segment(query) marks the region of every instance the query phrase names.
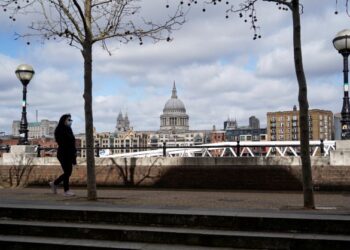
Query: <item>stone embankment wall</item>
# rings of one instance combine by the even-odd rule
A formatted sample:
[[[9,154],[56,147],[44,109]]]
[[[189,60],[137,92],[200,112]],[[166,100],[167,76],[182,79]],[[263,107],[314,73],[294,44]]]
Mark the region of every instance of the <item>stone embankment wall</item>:
[[[174,188],[232,189],[280,190],[301,190],[301,162],[299,157],[239,158],[202,158],[173,158],[155,157],[153,158],[96,158],[96,169],[97,185],[102,186],[131,186]],[[63,173],[56,158],[37,158],[22,159],[21,165],[15,162],[4,162],[0,157],[0,186],[44,185]],[[331,166],[328,157],[312,157],[312,165],[314,185],[316,190],[350,190],[350,166]],[[86,160],[78,158],[78,165],[72,170],[71,185],[86,185]]]

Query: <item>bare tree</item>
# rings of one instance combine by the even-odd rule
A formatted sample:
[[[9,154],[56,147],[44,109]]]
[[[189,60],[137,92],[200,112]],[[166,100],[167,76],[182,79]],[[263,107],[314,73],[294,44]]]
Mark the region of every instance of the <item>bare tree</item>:
[[[261,35],[259,34],[260,28],[257,23],[257,10],[256,6],[258,2],[268,2],[276,4],[279,10],[286,11],[290,10],[292,14],[293,28],[294,61],[296,75],[299,89],[298,96],[299,106],[300,110],[299,114],[300,136],[301,151],[302,171],[302,176],[304,200],[304,207],[306,208],[315,209],[313,188],[309,141],[308,113],[309,107],[307,95],[307,84],[303,65],[301,39],[301,27],[300,16],[303,11],[303,7],[298,0],[241,0],[233,1],[236,5],[232,5],[229,0],[203,0],[204,3],[203,12],[206,11],[205,6],[221,4],[225,4],[228,6],[225,13],[227,19],[231,13],[238,14],[239,17],[243,18],[245,22],[249,22],[254,34],[253,39],[261,38]],[[189,6],[200,2],[196,0],[189,0],[185,1],[181,0],[180,4],[186,4]]]
[[[32,23],[29,27],[29,32],[25,34],[19,34],[18,37],[25,38],[39,36],[44,39],[67,40],[70,45],[80,49],[84,60],[84,94],[85,126],[87,153],[87,178],[88,200],[97,200],[95,173],[93,127],[92,92],[92,65],[93,55],[92,50],[94,44],[99,43],[109,52],[106,41],[110,39],[114,39],[124,43],[136,40],[142,45],[144,38],[148,38],[154,41],[166,40],[171,41],[170,35],[172,31],[184,23],[184,14],[180,5],[160,24],[137,17],[141,9],[140,0],[15,0],[0,0],[0,6],[5,12],[9,13],[10,19],[16,20],[17,15],[25,15],[33,17]]]
[[[12,165],[8,170],[9,182],[9,186],[14,188],[23,187],[27,185],[30,178],[30,175],[33,169],[33,158],[31,157],[27,157],[23,155],[17,155],[12,157]]]

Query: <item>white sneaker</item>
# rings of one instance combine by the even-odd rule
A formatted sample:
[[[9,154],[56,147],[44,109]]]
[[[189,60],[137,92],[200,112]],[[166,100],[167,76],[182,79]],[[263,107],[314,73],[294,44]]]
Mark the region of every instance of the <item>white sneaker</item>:
[[[68,190],[69,191],[64,192],[64,196],[69,197],[74,196],[76,195],[72,192]]]
[[[53,183],[55,182],[49,182],[49,185],[51,189],[53,194],[57,194],[57,190],[58,186]]]

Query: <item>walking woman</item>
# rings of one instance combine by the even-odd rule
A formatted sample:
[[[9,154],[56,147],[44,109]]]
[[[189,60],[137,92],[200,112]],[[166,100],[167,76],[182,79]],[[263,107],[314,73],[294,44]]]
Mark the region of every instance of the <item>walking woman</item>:
[[[57,157],[61,165],[63,170],[63,174],[57,178],[54,182],[49,182],[52,192],[57,195],[57,189],[59,184],[63,181],[64,192],[64,196],[74,196],[75,194],[69,190],[69,179],[71,175],[73,165],[76,165],[76,155],[75,138],[73,132],[71,128],[72,123],[71,114],[65,114],[61,116],[61,117],[57,126],[55,130],[55,139],[58,145]]]

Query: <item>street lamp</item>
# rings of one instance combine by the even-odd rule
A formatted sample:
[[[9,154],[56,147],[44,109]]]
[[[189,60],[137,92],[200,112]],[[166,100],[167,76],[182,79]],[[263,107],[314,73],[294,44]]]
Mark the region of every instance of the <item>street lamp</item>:
[[[17,77],[21,82],[23,86],[23,91],[22,112],[22,116],[20,124],[20,128],[19,130],[20,136],[18,144],[21,145],[27,145],[29,144],[28,139],[28,124],[26,114],[26,102],[27,86],[35,73],[32,67],[32,66],[26,64],[22,64],[17,67],[17,68],[15,72]]]
[[[336,34],[336,36],[333,40],[333,45],[343,57],[343,62],[344,84],[344,91],[343,104],[341,114],[341,140],[350,139],[350,113],[349,94],[348,71],[349,73],[348,64],[348,59],[350,52],[350,29],[344,29]]]

